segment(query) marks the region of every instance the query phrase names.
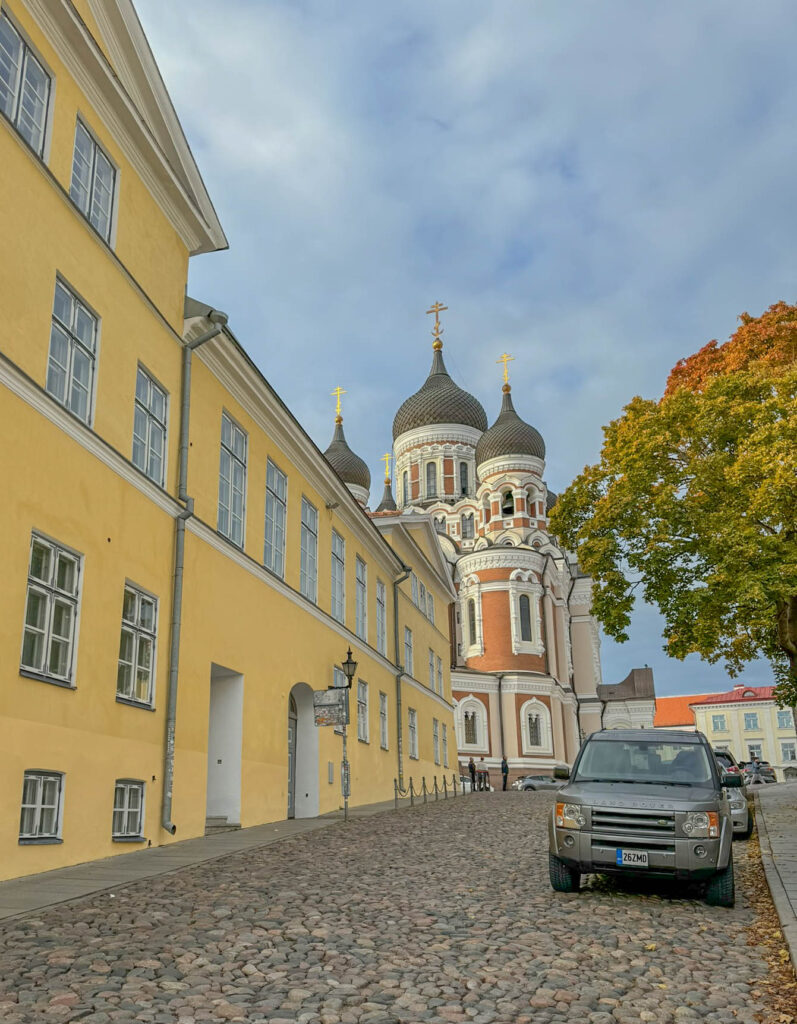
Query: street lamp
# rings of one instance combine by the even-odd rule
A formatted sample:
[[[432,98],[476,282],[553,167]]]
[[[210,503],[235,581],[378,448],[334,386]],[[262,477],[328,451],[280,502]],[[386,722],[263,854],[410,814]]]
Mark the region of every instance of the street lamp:
[[[343,748],[341,768],[341,781],[344,804],[344,821],[348,821],[348,800],[350,793],[350,773],[347,755],[347,726],[344,721],[342,729],[342,740]],[[349,646],[346,660],[341,663],[342,670],[347,680],[347,689],[351,690],[353,679],[357,669],[357,662],[352,659],[352,652]],[[348,693],[346,697],[348,703]]]

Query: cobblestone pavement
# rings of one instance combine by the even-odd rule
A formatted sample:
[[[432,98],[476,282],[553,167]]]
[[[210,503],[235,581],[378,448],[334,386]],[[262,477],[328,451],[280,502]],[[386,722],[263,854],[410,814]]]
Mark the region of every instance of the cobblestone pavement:
[[[744,896],[745,844],[735,844],[740,897],[734,910],[715,908],[654,885],[629,889],[593,876],[582,895],[554,894],[548,883],[545,823],[553,795],[515,792],[471,795],[340,825],[126,887],[5,923],[0,938],[0,1019],[5,1024],[80,1020],[85,1024],[120,1022],[287,1021],[356,1024],[426,1021],[523,1024],[711,1021],[723,1024],[752,1024],[761,1010],[756,985],[766,976],[766,965],[747,944],[746,929],[754,915]]]

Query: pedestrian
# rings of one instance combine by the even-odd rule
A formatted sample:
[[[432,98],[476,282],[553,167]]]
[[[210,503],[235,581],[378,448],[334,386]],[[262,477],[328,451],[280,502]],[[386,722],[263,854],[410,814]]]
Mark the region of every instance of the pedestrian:
[[[482,755],[477,767],[479,778],[479,791],[489,791],[490,786],[489,783],[489,772],[483,756]]]
[[[505,755],[502,758],[501,766],[501,770],[503,781],[502,789],[505,791],[507,790],[509,767],[508,762]]]
[[[476,792],[476,765],[473,756],[471,756],[468,763],[468,768],[470,776],[471,782],[471,792]]]

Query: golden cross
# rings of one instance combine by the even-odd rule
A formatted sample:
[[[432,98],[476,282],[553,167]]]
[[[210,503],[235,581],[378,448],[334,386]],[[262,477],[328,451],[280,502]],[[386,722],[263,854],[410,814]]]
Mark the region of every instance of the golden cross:
[[[385,453],[382,457],[385,463],[385,481],[386,483],[390,481],[390,467],[391,453]]]
[[[339,386],[332,391],[331,395],[336,398],[336,415],[339,416],[341,415],[341,395],[348,393]]]
[[[443,330],[440,326],[439,317],[439,313],[448,309],[448,307],[437,301],[426,311],[427,315],[434,313],[435,317],[435,322],[432,333],[437,340],[443,332]]]
[[[503,363],[504,367],[504,383],[508,384],[509,380],[508,367],[508,361],[514,361],[514,357],[513,357],[505,353],[495,362],[499,363]]]

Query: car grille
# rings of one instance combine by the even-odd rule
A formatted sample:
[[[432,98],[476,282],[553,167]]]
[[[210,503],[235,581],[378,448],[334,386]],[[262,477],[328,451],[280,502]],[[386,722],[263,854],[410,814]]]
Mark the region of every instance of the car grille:
[[[675,815],[671,812],[648,811],[640,809],[604,809],[592,808],[592,831],[596,836],[609,835],[618,837],[631,836],[667,839],[673,837],[675,832]]]

